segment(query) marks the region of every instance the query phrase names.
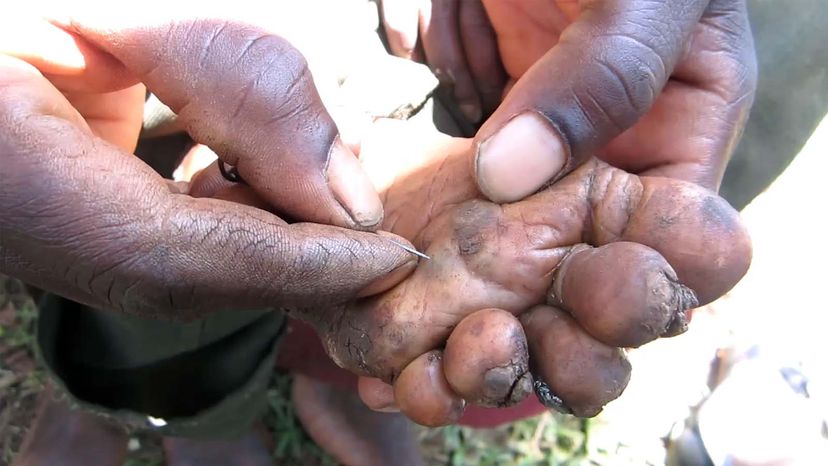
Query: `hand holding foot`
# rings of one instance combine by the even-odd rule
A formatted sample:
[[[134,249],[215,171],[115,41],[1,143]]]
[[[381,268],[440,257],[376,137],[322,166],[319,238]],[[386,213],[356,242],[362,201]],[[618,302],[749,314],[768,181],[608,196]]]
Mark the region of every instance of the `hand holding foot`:
[[[526,396],[527,346],[533,370],[576,416],[593,416],[624,389],[631,371],[621,348],[639,346],[661,336],[680,334],[687,325],[687,310],[716,299],[732,287],[746,271],[750,260],[750,241],[736,211],[714,193],[688,182],[658,177],[637,177],[593,158],[550,187],[520,202],[500,206],[480,199],[470,172],[470,141],[438,138],[424,153],[408,147],[423,147],[423,136],[411,143],[387,124],[380,137],[366,139],[360,159],[382,194],[387,215],[383,228],[407,238],[430,257],[408,279],[383,294],[359,301],[336,313],[304,314],[316,325],[333,359],[344,368],[394,384],[397,403],[416,420],[433,425],[454,421],[462,411],[462,399],[487,406],[511,405]],[[483,317],[477,325],[461,323],[476,311],[495,307],[520,317],[526,339],[502,316],[491,330]],[[437,376],[437,366],[443,366],[444,380]]]

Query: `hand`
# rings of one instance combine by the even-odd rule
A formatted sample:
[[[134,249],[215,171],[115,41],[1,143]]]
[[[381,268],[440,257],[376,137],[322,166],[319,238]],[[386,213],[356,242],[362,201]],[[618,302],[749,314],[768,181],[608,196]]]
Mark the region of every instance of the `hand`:
[[[209,11],[201,4],[114,6],[107,2],[74,2],[70,13],[46,11],[49,22],[24,12],[4,14],[0,37],[0,153],[2,168],[0,195],[0,270],[34,285],[96,307],[181,319],[218,309],[340,303],[366,291],[381,291],[414,267],[414,258],[383,236],[350,229],[377,229],[383,213],[379,197],[354,156],[339,140],[337,130],[320,101],[301,53],[268,29],[233,18],[233,12],[246,9],[234,3],[232,12]],[[176,111],[195,140],[211,146],[271,208],[294,219],[336,225],[289,224],[271,213],[222,201],[185,196],[132,155],[140,125],[145,86]]]
[[[499,56],[497,38],[482,3],[478,0],[382,0],[381,5],[383,25],[391,52],[397,56],[426,62],[440,82],[441,87],[449,91],[465,116],[473,123],[478,123],[482,118],[491,114],[501,102],[507,78]]]
[[[687,180],[717,191],[728,160],[738,140],[752,104],[756,81],[756,61],[744,0],[674,0],[655,2],[644,0],[522,0],[446,1],[434,0],[419,13],[432,21],[421,21],[420,37],[427,62],[448,77],[458,103],[490,102],[480,90],[505,82],[496,70],[501,61],[513,88],[476,135],[475,177],[482,192],[494,202],[509,202],[521,199],[565,175],[593,154],[628,172]],[[410,15],[402,10],[412,3],[401,0],[383,0],[385,22],[392,48],[397,54],[413,43]],[[496,38],[498,55],[491,51],[492,37]]]
[[[404,123],[381,122],[363,139],[360,160],[383,197],[387,215],[383,227],[406,238],[431,257],[408,278],[387,292],[343,306],[294,310],[314,325],[335,362],[357,374],[382,379],[361,381],[361,393],[369,406],[380,408],[394,402],[415,421],[435,426],[456,421],[466,401],[487,406],[506,406],[520,401],[530,390],[529,368],[560,398],[562,408],[580,416],[592,416],[623,391],[631,371],[621,348],[639,346],[656,338],[680,333],[687,327],[687,310],[720,297],[742,277],[750,261],[750,240],[735,211],[720,197],[694,184],[667,178],[633,176],[593,158],[556,184],[523,201],[504,206],[481,200],[470,171],[471,140],[408,132]],[[224,183],[214,166],[194,179],[191,192],[211,196]],[[475,312],[488,307],[506,310],[502,312]]]

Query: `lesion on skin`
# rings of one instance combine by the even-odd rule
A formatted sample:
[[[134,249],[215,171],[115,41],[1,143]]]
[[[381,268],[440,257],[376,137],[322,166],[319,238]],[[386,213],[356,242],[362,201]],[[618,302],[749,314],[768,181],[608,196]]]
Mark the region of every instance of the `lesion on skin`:
[[[432,256],[431,260],[421,263],[413,275],[383,295],[365,301],[349,312],[349,328],[340,328],[345,334],[328,339],[329,349],[352,354],[358,351],[360,368],[390,381],[402,369],[398,361],[409,360],[411,348],[437,347],[465,315],[493,304],[515,313],[542,302],[552,276],[546,271],[564,255],[566,248],[547,249],[559,236],[553,227],[542,225],[547,216],[529,219],[502,206],[482,200],[471,173],[471,140],[435,137],[428,149],[405,143],[405,133],[394,136],[388,131],[363,146],[361,159],[369,174],[383,174],[377,185],[383,194],[387,215],[382,228],[410,239],[414,245]],[[369,369],[377,365],[386,367],[386,371],[379,373]],[[397,149],[392,161],[387,158],[392,149]],[[361,344],[368,345],[371,350],[353,348]],[[391,177],[388,170],[397,170]],[[359,337],[352,330],[358,329]]]
[[[348,324],[324,325],[322,331],[329,353],[340,365],[357,373],[393,382],[412,360],[431,350],[443,347],[457,324],[475,311],[495,307],[525,318],[533,305],[563,299],[561,288],[548,295],[566,254],[613,242],[647,243],[667,260],[670,254],[682,253],[675,260],[681,278],[717,297],[718,290],[708,288],[738,279],[741,248],[731,243],[747,240],[737,224],[737,214],[715,195],[679,181],[636,177],[593,158],[536,195],[512,204],[499,205],[485,200],[476,188],[472,170],[472,141],[431,134],[410,133],[410,128],[399,122],[396,128],[386,127],[363,143],[361,157],[363,165],[384,197],[387,217],[382,227],[406,238],[433,259],[420,263],[414,273],[385,293],[352,303],[346,311]],[[630,369],[618,347],[593,339],[559,301],[556,342],[546,342],[548,332],[524,328],[536,354],[546,354],[544,344],[553,345],[557,356],[540,358],[535,364],[543,365],[548,381],[579,415],[593,415],[624,388]],[[726,276],[709,269],[709,256],[721,248],[736,275]],[[582,361],[592,379],[590,389],[583,389],[583,374],[564,366],[567,359]],[[663,227],[647,220],[666,213],[675,214],[677,220]],[[635,276],[650,269],[615,272]],[[668,310],[687,306],[665,301]],[[707,200],[712,204],[708,213],[701,208]],[[475,349],[483,354],[489,348],[485,346]],[[604,340],[620,337],[613,333]]]

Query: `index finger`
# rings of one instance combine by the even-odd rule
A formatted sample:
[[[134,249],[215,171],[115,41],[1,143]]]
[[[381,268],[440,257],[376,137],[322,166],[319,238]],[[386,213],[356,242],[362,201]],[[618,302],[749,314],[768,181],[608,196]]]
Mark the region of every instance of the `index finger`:
[[[117,15],[110,4],[85,9],[60,23],[118,59],[161,100],[177,113],[181,122],[196,141],[211,147],[223,161],[236,167],[241,177],[266,201],[297,219],[353,228],[376,229],[383,216],[382,203],[354,155],[340,139],[338,129],[322,103],[304,56],[286,40],[244,18],[234,18],[236,9],[245,9],[235,4],[232,10],[204,10],[202,3],[178,2],[173,9],[165,5],[155,9],[144,3],[125,13],[119,4]],[[249,11],[257,12],[262,6],[252,4]],[[266,11],[273,16],[279,11]]]
[[[165,181],[136,157],[94,136],[63,95],[32,67],[19,60],[0,56],[0,160],[4,169],[0,190],[0,271],[57,294],[98,308],[168,318],[187,318],[222,309],[250,309],[280,306],[337,306],[390,277],[400,281],[417,260],[386,237],[377,234],[307,223],[290,225],[264,210],[215,199],[197,199],[170,191]],[[391,236],[394,241],[405,242],[402,238]]]

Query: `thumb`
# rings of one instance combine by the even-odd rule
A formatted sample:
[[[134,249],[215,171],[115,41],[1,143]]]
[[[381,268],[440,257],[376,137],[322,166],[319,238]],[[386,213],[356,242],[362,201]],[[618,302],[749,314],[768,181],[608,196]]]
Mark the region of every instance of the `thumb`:
[[[559,179],[615,137],[630,127],[648,111],[671,74],[693,29],[707,5],[708,0],[670,0],[655,2],[647,0],[608,0],[599,2],[585,2],[578,19],[565,29],[558,42],[519,79],[495,114],[485,123],[476,136],[475,174],[480,190],[490,199],[497,202],[510,202],[522,199],[551,181]]]

